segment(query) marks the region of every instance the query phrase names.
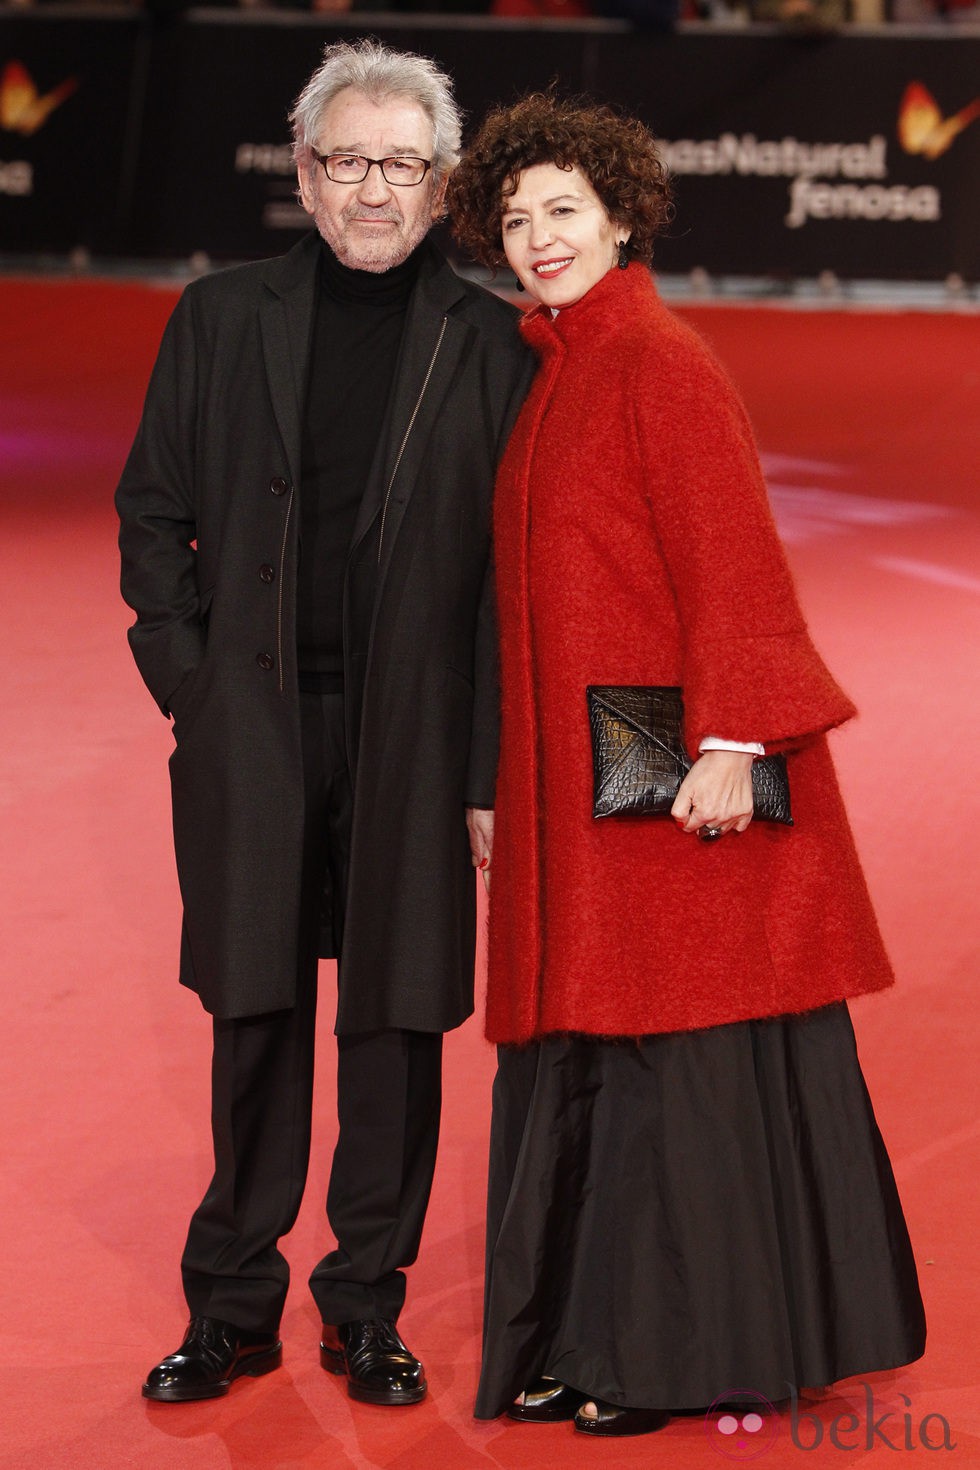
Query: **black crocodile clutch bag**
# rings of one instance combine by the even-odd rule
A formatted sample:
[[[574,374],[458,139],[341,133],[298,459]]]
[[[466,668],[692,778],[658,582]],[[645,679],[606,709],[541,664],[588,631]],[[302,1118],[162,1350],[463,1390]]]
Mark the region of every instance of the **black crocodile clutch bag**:
[[[617,815],[669,815],[680,785],[692,765],[683,743],[683,705],[681,688],[666,686],[638,687],[588,687],[586,691],[592,740],[594,784],[593,818]],[[754,818],[793,826],[786,761],[782,755],[755,759],[752,771]]]

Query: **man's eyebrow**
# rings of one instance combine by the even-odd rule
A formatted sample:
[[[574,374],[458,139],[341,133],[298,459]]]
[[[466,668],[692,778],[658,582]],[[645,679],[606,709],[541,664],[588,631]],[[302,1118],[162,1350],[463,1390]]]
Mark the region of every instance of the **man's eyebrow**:
[[[417,143],[401,145],[397,144],[387,149],[383,156],[387,157],[402,156],[425,157],[420,151]],[[333,146],[325,150],[328,156],[332,154],[338,154],[366,156],[364,145],[359,143],[348,145],[344,144]]]

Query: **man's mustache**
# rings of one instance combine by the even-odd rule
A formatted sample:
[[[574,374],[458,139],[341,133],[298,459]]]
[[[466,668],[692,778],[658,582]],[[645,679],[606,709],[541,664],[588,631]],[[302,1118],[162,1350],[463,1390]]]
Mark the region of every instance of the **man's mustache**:
[[[344,222],[352,222],[359,219],[369,218],[373,220],[381,220],[396,223],[401,223],[401,215],[390,206],[383,205],[376,207],[360,205],[346,208],[343,213]]]

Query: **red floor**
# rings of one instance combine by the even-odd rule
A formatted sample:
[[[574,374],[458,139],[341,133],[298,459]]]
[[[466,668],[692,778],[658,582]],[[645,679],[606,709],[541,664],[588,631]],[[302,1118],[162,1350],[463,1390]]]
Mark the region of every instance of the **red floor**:
[[[187,1215],[206,1181],[207,1024],[196,1002],[174,983],[178,909],[168,830],[168,729],[140,684],[125,647],[126,611],[118,600],[111,495],[172,294],[138,285],[0,281],[0,435],[4,673],[0,793],[6,816],[0,889],[5,977],[0,996],[0,1033],[4,1036],[0,1466],[15,1470],[221,1470],[225,1467],[385,1467],[406,1470],[661,1464],[681,1470],[748,1456],[697,1420],[677,1420],[654,1439],[598,1445],[556,1428],[474,1423],[470,1415],[478,1356],[483,1172],[492,1059],[473,1021],[449,1039],[444,1137],[423,1252],[412,1278],[403,1330],[427,1360],[432,1396],[406,1412],[354,1406],[316,1364],[317,1320],[303,1278],[324,1247],[320,1208],[332,1135],[331,1039],[324,1025],[314,1164],[305,1208],[287,1247],[297,1278],[284,1321],[285,1369],[208,1405],[148,1406],[137,1392],[146,1368],[179,1340],[184,1315],[176,1269]],[[931,1325],[927,1356],[907,1370],[843,1384],[796,1427],[784,1417],[757,1458],[775,1467],[880,1462],[980,1465],[980,1356],[977,1345],[976,877],[980,855],[972,742],[980,721],[977,676],[980,557],[977,317],[820,313],[726,307],[685,312],[709,334],[747,396],[816,642],[862,709],[862,719],[835,737],[835,753],[900,985],[853,1007],[862,1058],[907,1209]]]

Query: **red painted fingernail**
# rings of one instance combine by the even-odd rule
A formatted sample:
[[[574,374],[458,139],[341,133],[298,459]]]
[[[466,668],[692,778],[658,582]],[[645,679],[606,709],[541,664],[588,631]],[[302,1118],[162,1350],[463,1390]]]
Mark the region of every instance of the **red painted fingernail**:
[[[478,865],[478,870],[482,871],[489,867],[489,858],[485,856]]]

